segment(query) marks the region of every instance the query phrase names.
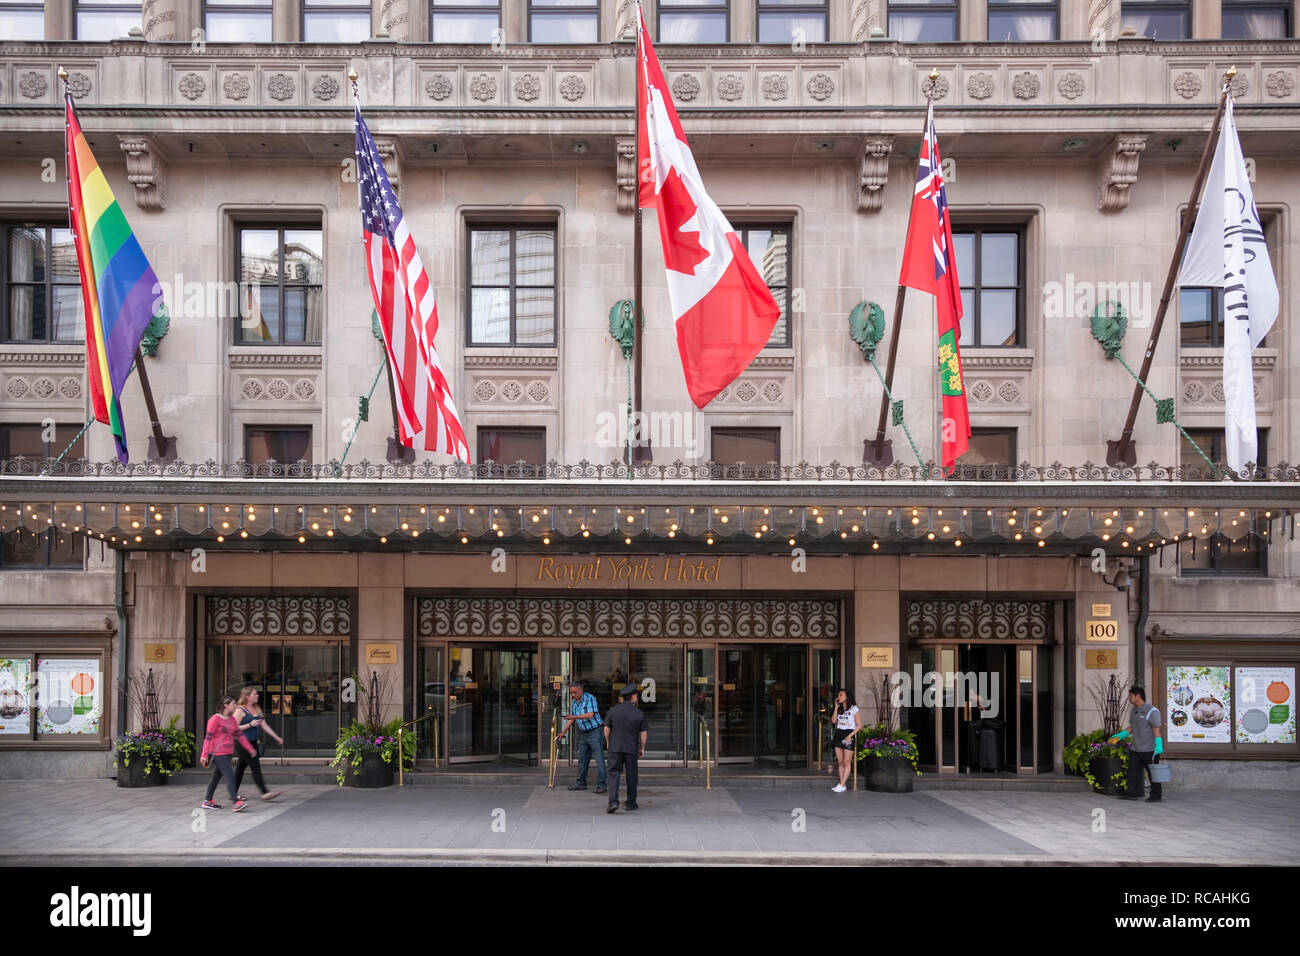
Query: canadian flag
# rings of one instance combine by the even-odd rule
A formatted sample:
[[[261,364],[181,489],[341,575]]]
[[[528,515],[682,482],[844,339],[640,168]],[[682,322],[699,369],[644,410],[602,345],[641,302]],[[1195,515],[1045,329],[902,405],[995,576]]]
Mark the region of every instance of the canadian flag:
[[[663,247],[669,294],[687,389],[697,407],[702,408],[749,366],[770,338],[781,311],[727,219],[707,194],[675,109],[666,82],[638,10],[638,42],[639,206],[656,210]]]

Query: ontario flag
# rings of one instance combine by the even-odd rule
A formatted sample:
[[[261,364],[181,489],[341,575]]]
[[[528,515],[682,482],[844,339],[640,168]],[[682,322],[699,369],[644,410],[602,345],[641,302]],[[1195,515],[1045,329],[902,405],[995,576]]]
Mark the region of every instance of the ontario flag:
[[[922,144],[908,232],[904,248],[899,285],[936,296],[938,331],[938,358],[942,404],[941,440],[943,465],[946,471],[968,450],[970,433],[968,408],[964,390],[959,346],[962,305],[960,284],[957,273],[951,227],[931,102],[928,107],[925,136]]]
[[[639,206],[656,210],[663,248],[669,294],[687,389],[696,407],[703,408],[750,365],[769,340],[781,311],[725,216],[707,194],[672,101],[665,79],[638,9],[638,40]]]

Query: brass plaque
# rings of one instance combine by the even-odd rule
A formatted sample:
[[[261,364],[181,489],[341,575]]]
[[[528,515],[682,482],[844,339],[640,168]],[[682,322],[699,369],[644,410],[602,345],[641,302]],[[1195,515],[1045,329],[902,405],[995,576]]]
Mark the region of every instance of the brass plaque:
[[[894,649],[890,647],[862,647],[861,652],[861,666],[865,668],[872,667],[894,667]]]
[[[1102,618],[1110,618],[1112,611],[1112,605],[1108,604],[1091,604],[1091,612],[1093,617]]]
[[[148,644],[144,644],[144,659],[150,663],[175,663],[175,644]]]
[[[565,679],[564,675],[552,675],[550,679],[552,683],[558,684],[562,683]]]
[[[370,664],[397,664],[397,645],[393,643],[371,643],[366,645],[365,652],[365,663]]]
[[[706,685],[710,682],[710,677],[696,677],[693,679],[693,683],[699,685],[703,684]]]
[[[1118,649],[1088,649],[1085,654],[1085,661],[1087,669],[1116,669],[1118,665]]]
[[[466,682],[463,687],[467,690],[474,690],[478,689],[478,682]]]
[[[1085,641],[1092,642],[1118,642],[1118,622],[1111,620],[1088,620],[1085,627]]]
[[[724,683],[722,686],[722,690],[727,691],[735,691],[735,683]]]

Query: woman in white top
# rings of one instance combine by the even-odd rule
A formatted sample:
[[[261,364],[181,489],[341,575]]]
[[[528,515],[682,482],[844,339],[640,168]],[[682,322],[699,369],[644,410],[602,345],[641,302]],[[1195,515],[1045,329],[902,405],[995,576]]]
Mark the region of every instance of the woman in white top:
[[[835,724],[833,747],[837,759],[839,774],[839,783],[831,789],[838,793],[845,792],[856,754],[856,736],[862,725],[862,718],[852,693],[842,687],[837,694],[833,717]]]

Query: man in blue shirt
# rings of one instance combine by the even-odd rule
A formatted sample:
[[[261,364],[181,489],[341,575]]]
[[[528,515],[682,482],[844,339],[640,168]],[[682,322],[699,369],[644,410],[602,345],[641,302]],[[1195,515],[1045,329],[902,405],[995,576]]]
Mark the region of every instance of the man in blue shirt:
[[[581,681],[570,684],[570,714],[564,715],[565,727],[556,739],[563,739],[576,722],[575,735],[578,739],[578,777],[576,783],[568,787],[569,791],[586,790],[589,761],[594,756],[598,774],[596,793],[602,794],[607,792],[607,771],[604,756],[604,725],[599,713],[595,697],[586,691]]]

